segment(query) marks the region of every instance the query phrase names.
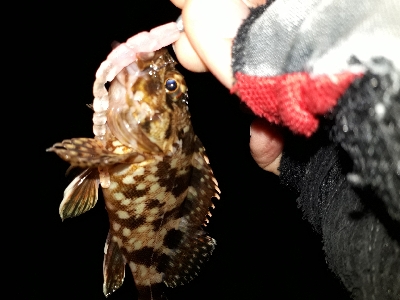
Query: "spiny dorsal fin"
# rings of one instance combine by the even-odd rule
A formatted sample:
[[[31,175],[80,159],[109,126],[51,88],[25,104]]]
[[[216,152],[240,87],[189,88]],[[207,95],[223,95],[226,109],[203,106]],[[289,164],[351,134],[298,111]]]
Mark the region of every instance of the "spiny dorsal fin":
[[[205,225],[208,221],[207,217],[212,216],[209,211],[210,207],[214,207],[212,200],[213,197],[219,199],[220,190],[219,190],[217,182],[209,165],[208,159],[205,153],[205,150],[201,142],[196,135],[195,140],[195,146],[197,149],[193,155],[192,162],[193,170],[190,184],[185,202],[185,210],[184,214],[188,224],[190,224],[194,227]]]
[[[177,255],[172,255],[165,272],[166,276],[164,281],[166,285],[172,287],[183,284],[193,279],[198,273],[202,264],[209,259],[216,245],[216,241],[207,235],[204,231],[199,228],[207,222],[207,217],[210,216],[209,208],[213,206],[212,197],[219,199],[219,190],[208,161],[203,145],[199,139],[195,136],[195,151],[193,155],[192,162],[193,169],[190,184],[186,198],[183,204],[183,215],[179,230],[183,233],[179,245],[173,252]]]

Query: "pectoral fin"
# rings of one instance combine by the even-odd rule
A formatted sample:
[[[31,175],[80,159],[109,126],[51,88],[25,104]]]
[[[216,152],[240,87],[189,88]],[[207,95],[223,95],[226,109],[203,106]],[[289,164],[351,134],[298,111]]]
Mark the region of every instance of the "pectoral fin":
[[[123,162],[135,154],[130,152],[120,154],[109,151],[105,148],[101,141],[89,138],[74,138],[69,140],[65,140],[60,143],[55,144],[46,151],[50,152],[54,152],[64,160],[70,163],[71,166],[85,168],[103,166],[107,166]]]
[[[123,283],[125,275],[125,260],[121,252],[117,243],[113,241],[109,231],[104,251],[103,274],[104,279],[103,288],[103,294],[107,297],[121,286]]]
[[[98,171],[95,167],[86,169],[77,176],[75,178],[67,187],[64,192],[64,197],[60,205],[59,210],[60,215],[63,220],[67,218],[74,217],[79,215],[93,208],[96,203],[98,199],[99,175]]]

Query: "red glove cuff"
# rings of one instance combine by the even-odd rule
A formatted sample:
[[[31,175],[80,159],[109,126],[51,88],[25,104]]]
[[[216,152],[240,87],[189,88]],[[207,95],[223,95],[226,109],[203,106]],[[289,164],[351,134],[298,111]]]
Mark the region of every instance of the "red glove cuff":
[[[356,74],[349,72],[328,76],[329,75],[319,75],[311,77],[309,73],[305,72],[290,73],[273,77],[265,77],[251,76],[238,72],[235,74],[236,82],[232,88],[230,93],[237,93],[240,97],[256,115],[264,118],[273,123],[287,126],[294,133],[301,134],[309,137],[317,130],[319,121],[316,115],[321,115],[333,108],[355,78],[362,76],[362,74]]]

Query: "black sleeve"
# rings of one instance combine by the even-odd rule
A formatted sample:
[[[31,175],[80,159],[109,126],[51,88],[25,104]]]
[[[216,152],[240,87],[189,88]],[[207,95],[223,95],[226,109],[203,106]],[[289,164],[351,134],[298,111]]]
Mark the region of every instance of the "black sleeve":
[[[282,184],[298,192],[299,196],[297,200],[305,216],[322,238],[327,261],[330,267],[351,293],[354,299],[400,299],[400,223],[398,219],[398,210],[400,185],[397,169],[400,137],[399,114],[399,92],[393,94],[389,92],[395,83],[389,74],[381,75],[368,72],[364,77],[354,82],[340,101],[334,112],[327,120],[323,120],[319,131],[310,140],[288,135],[280,168]],[[379,102],[387,108],[385,116],[373,112],[377,106],[380,114]]]

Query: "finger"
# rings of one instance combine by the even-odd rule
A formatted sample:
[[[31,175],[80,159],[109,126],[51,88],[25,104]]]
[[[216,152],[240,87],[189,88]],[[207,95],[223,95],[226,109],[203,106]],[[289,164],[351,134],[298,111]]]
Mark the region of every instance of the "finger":
[[[241,0],[247,5],[245,6],[251,7],[253,8],[258,6],[261,5],[265,4],[268,1],[266,0]],[[177,7],[181,9],[182,9],[185,3],[185,0],[171,0],[172,3]]]
[[[232,42],[237,32],[238,27],[249,14],[249,10],[245,4],[240,0],[187,0],[182,12],[183,22],[185,26],[185,32],[192,47],[204,63],[217,79],[228,88],[230,89],[234,80],[231,67],[231,52]]]
[[[283,140],[282,136],[277,128],[266,121],[262,119],[256,119],[251,125],[250,150],[253,158],[260,167],[265,170],[273,173],[279,175],[280,173],[278,169],[279,166],[283,148]]]
[[[186,33],[182,32],[179,39],[173,44],[173,48],[176,55],[180,64],[185,68],[193,72],[204,72],[208,71],[208,68],[194,50],[187,38]]]
[[[185,0],[170,0],[175,6],[181,9],[182,9],[185,3]]]
[[[246,5],[246,6],[254,8],[256,7],[264,4],[267,3],[267,0],[242,0]]]

